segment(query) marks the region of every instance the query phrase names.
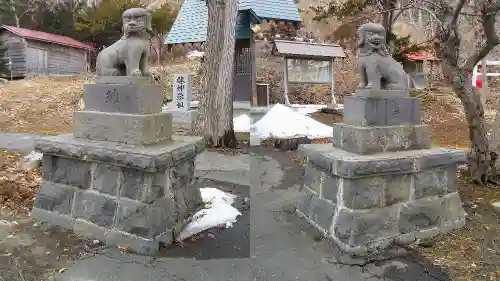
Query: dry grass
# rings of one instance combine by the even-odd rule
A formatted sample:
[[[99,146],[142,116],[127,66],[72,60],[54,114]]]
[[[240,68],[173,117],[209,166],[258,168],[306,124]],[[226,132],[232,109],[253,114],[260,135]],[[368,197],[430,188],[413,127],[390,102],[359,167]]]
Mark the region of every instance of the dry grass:
[[[446,88],[434,88],[420,92],[422,115],[422,122],[431,126],[433,144],[439,146],[465,148],[469,146],[468,128],[464,113],[460,101],[450,89]]]
[[[459,184],[459,190],[465,209],[468,214],[467,223],[466,227],[460,230],[438,236],[436,240],[432,243],[430,247],[420,247],[419,251],[436,264],[444,267],[449,273],[453,280],[460,281],[500,281],[500,213],[496,212],[490,202],[500,201],[500,189],[496,186],[492,186],[484,187],[471,184],[466,177],[460,176],[458,180]]]
[[[41,174],[39,169],[35,169],[30,171],[26,171],[18,169],[18,165],[19,161],[23,155],[21,154],[8,152],[0,150],[0,206],[13,210],[24,212],[28,212],[31,208],[39,186],[41,178]]]
[[[173,98],[172,89],[173,85],[172,84],[174,74],[187,73],[193,74],[197,74],[200,68],[200,64],[198,60],[188,60],[181,63],[176,63],[162,66],[158,67],[152,67],[151,71],[159,74],[161,78],[161,82],[165,89],[165,95],[168,101]],[[200,86],[199,75],[195,75],[193,83],[193,91],[195,94],[195,98],[197,98],[196,94],[198,91]]]
[[[72,125],[72,115],[83,95],[83,91],[84,77],[65,77],[63,78],[46,78],[19,80],[11,82],[6,86],[1,89],[0,102],[0,131],[25,132],[50,133],[70,132]]]

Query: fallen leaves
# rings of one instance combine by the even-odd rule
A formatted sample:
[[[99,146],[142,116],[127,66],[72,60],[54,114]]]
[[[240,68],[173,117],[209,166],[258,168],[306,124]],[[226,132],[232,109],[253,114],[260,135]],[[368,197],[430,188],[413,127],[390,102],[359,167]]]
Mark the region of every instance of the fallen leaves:
[[[20,170],[18,167],[18,163],[22,156],[21,154],[11,153],[4,151],[0,151],[0,204],[2,207],[14,210],[28,212],[31,208],[39,186],[41,178],[41,174],[39,169],[35,169],[28,171]]]
[[[130,248],[126,246],[117,246],[117,249],[122,253],[128,253],[130,252]]]
[[[469,214],[466,227],[460,230],[454,231],[450,233],[439,235],[434,241],[433,247],[419,247],[418,250],[426,257],[433,261],[434,264],[442,266],[448,270],[453,280],[482,281],[500,281],[500,277],[497,273],[500,268],[500,238],[497,233],[500,233],[500,214],[496,213],[490,202],[493,200],[500,200],[500,191],[497,187],[491,186],[484,187],[476,185],[470,184],[467,178],[460,176],[458,179],[460,196],[464,204],[465,211]]]

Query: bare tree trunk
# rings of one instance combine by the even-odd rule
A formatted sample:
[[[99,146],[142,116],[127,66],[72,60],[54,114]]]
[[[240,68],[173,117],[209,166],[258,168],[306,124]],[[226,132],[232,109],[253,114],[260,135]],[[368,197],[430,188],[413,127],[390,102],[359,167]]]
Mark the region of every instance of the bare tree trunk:
[[[459,28],[459,18],[463,8],[467,0],[462,0],[456,1],[453,5],[449,2],[445,0],[440,0],[440,7],[437,14],[441,24],[438,53],[440,58],[442,58],[442,66],[443,74],[448,80],[454,91],[461,101],[467,120],[469,128],[469,136],[471,144],[470,152],[468,161],[470,175],[473,181],[479,184],[484,184],[492,179],[492,175],[490,172],[494,167],[498,154],[490,150],[490,145],[485,124],[484,111],[479,94],[473,88],[468,78],[469,74],[477,63],[482,59],[496,46],[500,43],[500,39],[495,28],[496,16],[500,10],[500,1],[482,1],[480,12],[480,22],[485,36],[477,50],[466,59],[464,64],[459,67],[459,62],[460,46],[462,42],[461,34]]]
[[[218,69],[212,66],[218,65],[218,55],[219,39],[222,27],[220,18],[221,16],[220,8],[216,4],[216,0],[207,0],[208,12],[207,34],[205,43],[204,44],[204,56],[202,62],[201,76],[200,103],[197,118],[194,123],[194,132],[199,135],[211,140],[212,126],[212,113],[214,110],[214,97],[217,91],[218,80],[216,79]]]
[[[235,27],[237,15],[237,0],[208,0],[208,21],[207,40],[205,43],[205,54],[203,63],[202,78],[202,85],[199,112],[194,128],[195,133],[204,136],[209,146],[219,146],[236,147],[236,140],[233,127],[233,100],[232,96],[233,74],[235,39]]]
[[[469,137],[471,144],[469,159],[469,169],[470,175],[473,181],[480,184],[484,184],[490,180],[489,169],[494,163],[496,158],[490,150],[488,137],[484,115],[484,109],[480,99],[480,94],[472,88],[472,85],[467,81],[468,73],[462,70],[458,70],[450,77],[460,77],[460,80],[455,79],[451,84],[455,92],[460,99],[464,109],[469,129]]]
[[[461,101],[469,128],[470,150],[468,162],[470,175],[473,181],[479,184],[485,184],[489,179],[489,169],[495,162],[496,156],[491,153],[489,146],[489,141],[485,124],[484,113],[484,109],[481,102],[479,93],[475,91],[468,79],[469,74],[469,70],[467,66],[461,67],[458,66],[459,42],[460,38],[451,35],[447,40],[443,40],[439,54],[443,58],[442,63],[443,76],[447,77],[449,83],[457,96]]]
[[[10,0],[10,3],[13,14],[15,21],[16,27],[20,27],[20,20],[18,15],[17,14],[16,8],[16,4],[14,0]]]
[[[224,29],[222,35],[222,47],[220,56],[221,58],[219,65],[219,84],[217,94],[214,101],[217,106],[219,118],[217,126],[217,135],[212,135],[212,141],[214,145],[219,146],[236,147],[236,141],[233,124],[233,85],[234,73],[235,35],[235,29],[238,11],[237,0],[226,0],[226,5],[224,13]]]
[[[163,42],[160,40],[158,40],[157,53],[157,67],[160,67],[161,66],[162,56],[161,58],[162,54],[162,48]]]
[[[496,116],[491,128],[491,137],[490,135],[491,150],[495,152],[496,154],[500,154],[500,101],[499,101],[496,106]],[[496,162],[491,177],[497,184],[499,183],[499,179],[498,178],[500,175],[496,175],[498,170],[500,173],[500,162]]]

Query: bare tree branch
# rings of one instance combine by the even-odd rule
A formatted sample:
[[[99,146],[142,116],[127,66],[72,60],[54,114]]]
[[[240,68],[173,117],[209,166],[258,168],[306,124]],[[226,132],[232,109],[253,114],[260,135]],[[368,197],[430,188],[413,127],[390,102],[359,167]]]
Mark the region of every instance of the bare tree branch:
[[[467,0],[459,0],[459,1],[455,7],[454,10],[450,24],[450,26],[457,26],[459,15],[460,17],[460,12],[461,12]]]
[[[38,0],[30,0],[28,3],[28,4],[22,13],[18,14],[18,13],[17,9],[18,5],[15,0],[9,0],[10,5],[13,13],[17,28],[18,27],[20,27],[20,19],[28,13],[33,11],[34,7],[38,4],[41,2]]]
[[[438,22],[441,27],[444,25],[443,23],[438,17],[435,13],[428,8],[423,6],[413,6],[414,8],[419,9],[426,12],[433,18]]]
[[[495,29],[496,15],[500,10],[500,1],[495,1],[495,4],[488,5],[489,1],[485,1],[481,10],[481,22],[485,35],[486,40],[481,48],[467,58],[465,63],[462,68],[468,71],[472,71],[475,65],[481,60],[496,46],[500,43],[500,38],[497,33]]]
[[[396,8],[399,10],[393,17],[392,21],[393,25],[399,17],[407,10],[412,8],[414,6],[410,4],[408,4],[401,7]]]

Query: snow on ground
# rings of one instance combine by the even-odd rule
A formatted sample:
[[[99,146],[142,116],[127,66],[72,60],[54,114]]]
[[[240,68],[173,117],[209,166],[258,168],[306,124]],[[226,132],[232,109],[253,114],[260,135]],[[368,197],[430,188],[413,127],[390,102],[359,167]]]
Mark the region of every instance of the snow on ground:
[[[322,109],[327,107],[327,105],[313,104],[290,104],[292,105],[288,105],[293,108],[295,111],[304,115],[308,115],[316,112]]]
[[[301,135],[307,136],[308,138],[313,139],[332,137],[333,132],[332,127],[319,122],[306,115],[306,112],[314,112],[318,110],[318,107],[314,108],[312,105],[310,108],[304,107],[305,109],[301,112],[296,111],[296,109],[286,106],[280,104],[276,104],[258,121],[255,124],[251,125],[251,118],[246,115],[241,115],[235,118],[234,119],[234,128],[235,132],[249,132],[251,127],[259,134],[261,139],[291,137]]]
[[[25,156],[20,160],[19,167],[24,170],[31,170],[40,166],[43,156],[43,154],[38,152],[32,151],[32,152]]]
[[[191,59],[200,58],[204,56],[204,52],[199,52],[201,51],[193,50],[195,51],[191,51],[185,56],[189,59]]]
[[[308,116],[302,114],[289,107],[280,104],[276,104],[258,121],[254,125],[261,138],[262,139],[291,137],[301,135],[306,136],[311,139],[332,137],[333,131],[332,127],[329,126],[315,120]]]
[[[237,217],[242,215],[237,209],[232,206],[236,197],[235,195],[227,193],[215,188],[205,187],[207,188],[200,188],[201,196],[206,208],[196,212],[192,219],[178,235],[175,240],[178,241],[182,241],[205,230],[216,227],[222,227],[229,228],[237,221]]]
[[[251,123],[252,123],[251,117],[245,114],[244,114],[234,118],[233,121],[234,131],[238,133],[243,133],[250,132]]]

